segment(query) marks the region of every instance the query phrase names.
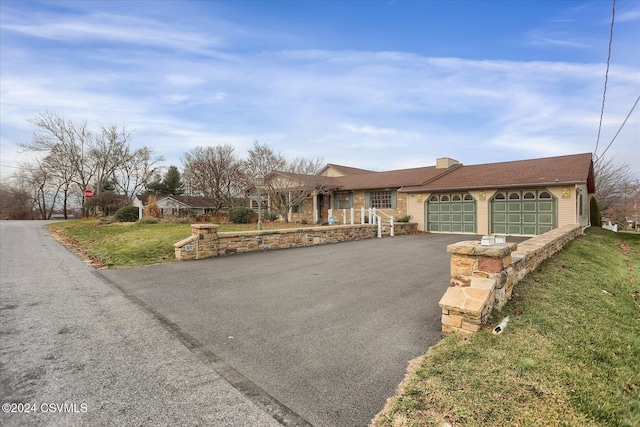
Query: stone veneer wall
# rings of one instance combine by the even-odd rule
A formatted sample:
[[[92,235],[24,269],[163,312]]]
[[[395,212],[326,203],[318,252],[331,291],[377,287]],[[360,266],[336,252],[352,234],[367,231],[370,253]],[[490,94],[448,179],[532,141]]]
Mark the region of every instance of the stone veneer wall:
[[[377,236],[377,226],[368,224],[362,225],[340,225],[287,229],[238,232],[217,232],[218,225],[212,224],[192,224],[192,235],[174,244],[175,257],[179,260],[192,260],[239,253],[310,246],[371,238]],[[417,223],[397,223],[395,227],[395,235],[408,234],[417,231]]]
[[[451,261],[451,284],[438,304],[442,309],[442,330],[446,333],[452,332],[466,334],[470,334],[479,330],[482,324],[486,322],[493,308],[501,309],[511,297],[514,285],[525,277],[527,273],[534,270],[540,263],[561,250],[571,241],[582,234],[582,227],[578,225],[567,225],[529,239],[519,244],[511,243],[482,246],[479,241],[465,241],[447,246],[447,251],[452,254]]]

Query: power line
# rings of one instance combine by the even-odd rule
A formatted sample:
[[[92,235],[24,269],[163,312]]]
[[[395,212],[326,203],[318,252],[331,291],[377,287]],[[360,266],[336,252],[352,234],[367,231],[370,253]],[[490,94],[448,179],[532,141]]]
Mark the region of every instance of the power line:
[[[597,153],[601,132],[604,112],[606,95],[607,88],[608,76],[610,65],[611,51],[612,49],[613,31],[615,19],[615,6],[616,0],[613,0],[612,9],[612,17],[610,29],[610,36],[608,48],[607,64],[606,69],[605,75],[605,79],[600,117],[596,145],[594,150],[594,154]]]
[[[635,108],[640,100],[640,96],[638,96],[634,104],[623,122],[611,141],[603,152],[600,156],[599,158],[602,158],[606,152],[611,146],[622,129]]]

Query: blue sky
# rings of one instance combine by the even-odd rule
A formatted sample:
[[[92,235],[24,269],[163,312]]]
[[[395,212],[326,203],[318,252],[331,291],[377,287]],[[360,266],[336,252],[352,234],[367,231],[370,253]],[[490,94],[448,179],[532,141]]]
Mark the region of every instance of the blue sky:
[[[0,6],[0,159],[2,178],[13,172],[17,162],[29,159],[15,144],[31,140],[34,129],[27,119],[47,110],[78,121],[86,119],[94,129],[113,124],[133,130],[133,147],[146,145],[165,158],[164,166],[180,165],[184,153],[200,145],[232,144],[241,157],[256,139],[290,157],[323,158],[325,162],[376,170],[386,170],[432,165],[438,157],[452,157],[467,165],[588,152],[595,150],[605,74],[612,1],[163,1],[1,1]],[[608,146],[640,93],[640,1],[618,0],[603,126],[598,155]],[[606,155],[628,164],[640,178],[640,105],[633,113]]]

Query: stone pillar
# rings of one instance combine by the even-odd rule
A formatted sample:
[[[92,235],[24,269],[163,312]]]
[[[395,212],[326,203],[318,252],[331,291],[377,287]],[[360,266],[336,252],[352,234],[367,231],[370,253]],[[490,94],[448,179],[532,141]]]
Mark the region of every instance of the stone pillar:
[[[510,297],[513,284],[511,278],[510,272],[512,261],[511,253],[518,247],[515,243],[496,244],[488,246],[482,246],[479,241],[465,241],[447,246],[447,251],[452,254],[451,261],[451,278],[450,285],[439,304],[442,309],[442,324],[443,332],[473,333],[480,329],[481,324],[485,322],[494,306],[500,309]]]
[[[218,225],[212,224],[191,224],[192,236],[197,236],[197,248],[196,259],[200,259],[218,256],[217,248],[218,240],[217,228],[218,230]]]

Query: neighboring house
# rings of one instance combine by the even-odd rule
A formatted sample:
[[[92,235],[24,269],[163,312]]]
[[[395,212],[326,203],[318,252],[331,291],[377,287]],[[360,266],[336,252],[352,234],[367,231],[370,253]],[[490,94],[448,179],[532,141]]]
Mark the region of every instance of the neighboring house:
[[[215,203],[210,198],[178,195],[172,195],[170,196],[157,196],[156,204],[160,211],[161,216],[200,215],[211,213],[215,211]],[[149,194],[143,194],[135,197],[133,201],[133,205],[143,209],[148,205]]]
[[[376,172],[330,164],[314,177],[318,183],[296,210],[290,211],[289,220],[323,221],[327,219],[331,208],[335,222],[342,222],[342,210],[354,208],[355,221],[360,223],[360,209],[373,207],[397,218],[410,215],[421,231],[449,233],[536,235],[567,224],[589,225],[589,196],[595,192],[592,154],[587,153],[574,155],[488,164],[466,166],[451,158],[438,158],[435,166],[380,172]],[[290,179],[303,179],[292,175]]]

